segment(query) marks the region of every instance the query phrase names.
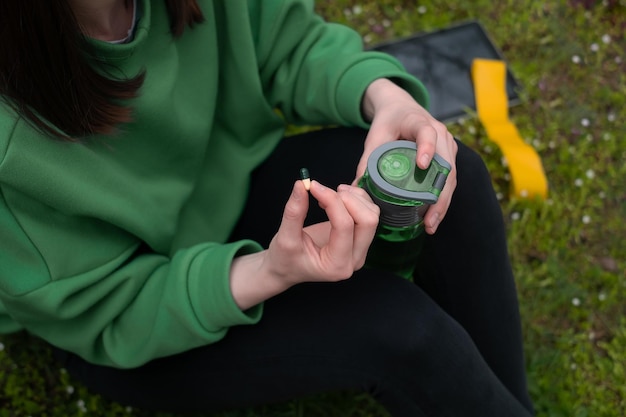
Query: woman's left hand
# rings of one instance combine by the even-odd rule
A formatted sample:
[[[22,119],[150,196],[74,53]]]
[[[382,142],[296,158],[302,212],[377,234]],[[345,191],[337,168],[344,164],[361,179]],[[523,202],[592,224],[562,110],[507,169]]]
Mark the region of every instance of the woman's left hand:
[[[456,156],[458,147],[452,135],[444,124],[432,117],[429,112],[413,99],[411,95],[388,79],[378,79],[370,84],[364,96],[362,106],[365,117],[371,120],[371,126],[364,145],[364,152],[358,165],[354,185],[365,172],[369,155],[376,148],[384,143],[401,139],[416,141],[417,149],[416,163],[422,169],[427,169],[436,152],[450,164],[452,169],[449,174],[445,185],[436,203],[429,207],[424,220],[426,232],[430,234],[434,233],[447,212],[456,184]]]

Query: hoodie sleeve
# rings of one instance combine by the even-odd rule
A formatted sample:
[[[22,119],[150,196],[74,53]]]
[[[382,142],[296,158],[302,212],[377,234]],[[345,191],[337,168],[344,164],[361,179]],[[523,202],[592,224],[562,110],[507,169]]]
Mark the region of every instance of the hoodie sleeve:
[[[312,0],[287,0],[283,1],[249,1],[252,31],[256,40],[257,59],[259,63],[261,79],[268,98],[272,104],[279,108],[291,123],[326,123],[330,120],[342,125],[368,126],[361,114],[361,99],[368,85],[377,78],[389,78],[412,94],[418,102],[427,107],[428,103],[427,91],[421,82],[406,72],[400,62],[390,55],[379,52],[364,51],[360,35],[346,26],[326,22],[314,12]]]
[[[28,331],[59,347],[76,353],[93,363],[123,368],[138,366],[152,359],[177,353],[222,339],[230,326],[256,323],[262,314],[262,304],[242,312],[234,302],[227,280],[208,279],[213,276],[227,276],[232,257],[261,250],[259,245],[251,241],[242,241],[230,244],[206,243],[179,250],[171,258],[145,249],[133,236],[110,225],[92,220],[58,215],[49,208],[5,186],[0,191],[0,302],[11,317]]]

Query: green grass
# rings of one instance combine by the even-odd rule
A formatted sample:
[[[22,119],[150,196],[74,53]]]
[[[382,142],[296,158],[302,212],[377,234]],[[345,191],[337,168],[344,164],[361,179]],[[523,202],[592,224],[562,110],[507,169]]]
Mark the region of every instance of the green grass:
[[[489,141],[476,118],[448,125],[451,132],[485,156],[507,220],[510,249],[520,295],[530,388],[540,417],[617,417],[626,415],[626,192],[626,1],[597,1],[587,9],[571,4],[586,2],[509,0],[371,1],[318,1],[318,10],[329,20],[346,23],[359,31],[369,45],[426,30],[439,29],[467,19],[478,19],[486,28],[523,87],[521,104],[510,109],[511,117],[523,137],[540,153],[550,185],[549,199],[538,203],[509,198],[509,177],[498,148]],[[0,350],[0,417],[37,416],[147,416],[151,414],[108,403],[84,390],[53,364],[45,347],[25,335],[1,338]],[[279,405],[216,415],[215,417],[334,417],[360,417],[384,415],[367,396],[348,393],[314,397]]]

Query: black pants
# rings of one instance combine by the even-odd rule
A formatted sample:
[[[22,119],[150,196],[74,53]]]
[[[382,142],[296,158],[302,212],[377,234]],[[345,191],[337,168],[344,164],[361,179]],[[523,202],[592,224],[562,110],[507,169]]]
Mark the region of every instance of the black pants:
[[[517,297],[506,246],[501,211],[481,158],[465,146],[459,143],[458,186],[450,208],[437,233],[426,240],[414,284],[393,275],[366,269],[339,283],[303,283],[267,301],[263,317],[258,325],[232,327],[223,341],[171,357],[156,360],[137,369],[121,370],[92,365],[71,354],[60,352],[63,364],[71,375],[102,396],[136,407],[168,411],[211,411],[283,401],[305,395],[336,390],[362,390],[370,393],[396,417],[413,416],[515,417],[531,415],[532,405],[527,393]],[[268,161],[254,172],[248,206],[231,238],[253,238],[267,246],[279,225],[284,205],[300,167],[308,167],[313,178],[329,186],[351,182],[362,150],[363,130],[342,128],[314,132],[285,139]],[[325,219],[323,211],[313,203],[308,221],[315,222]]]

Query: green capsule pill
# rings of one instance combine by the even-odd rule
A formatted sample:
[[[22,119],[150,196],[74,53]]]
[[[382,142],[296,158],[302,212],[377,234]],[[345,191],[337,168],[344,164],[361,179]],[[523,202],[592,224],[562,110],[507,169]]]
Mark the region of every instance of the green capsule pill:
[[[302,180],[306,190],[308,191],[310,188],[311,183],[310,176],[309,172],[307,168],[301,168],[300,171],[300,179]]]

